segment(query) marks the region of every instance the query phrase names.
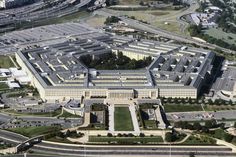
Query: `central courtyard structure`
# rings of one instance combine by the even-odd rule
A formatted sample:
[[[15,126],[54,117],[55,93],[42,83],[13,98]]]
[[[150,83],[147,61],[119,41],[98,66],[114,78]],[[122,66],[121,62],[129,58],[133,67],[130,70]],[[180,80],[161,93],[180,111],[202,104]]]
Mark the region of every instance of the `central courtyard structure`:
[[[42,99],[47,102],[66,101],[73,99],[81,100],[83,98],[87,99],[94,98],[123,99],[141,99],[146,98],[155,99],[159,97],[186,98],[197,98],[200,90],[204,82],[211,73],[215,53],[201,49],[192,48],[180,45],[171,44],[148,40],[139,40],[131,38],[116,36],[99,32],[93,29],[90,29],[81,24],[77,24],[76,28],[78,33],[77,35],[68,37],[67,41],[63,42],[57,42],[53,44],[43,45],[36,45],[22,48],[16,52],[16,59],[18,63],[22,68],[31,78],[31,85],[37,88]],[[146,68],[131,70],[98,70],[93,68],[89,68],[80,61],[81,57],[87,55],[91,55],[94,59],[105,53],[112,53],[116,54],[121,53],[131,59],[141,60],[151,56],[153,61]]]

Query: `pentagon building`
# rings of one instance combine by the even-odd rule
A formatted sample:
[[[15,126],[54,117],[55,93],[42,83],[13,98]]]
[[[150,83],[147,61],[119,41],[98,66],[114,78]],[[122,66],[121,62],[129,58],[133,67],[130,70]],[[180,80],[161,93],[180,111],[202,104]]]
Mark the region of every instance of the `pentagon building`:
[[[205,81],[211,73],[215,53],[201,49],[197,49],[183,46],[147,40],[137,40],[129,38],[105,34],[85,29],[81,33],[81,35],[70,37],[67,41],[59,43],[55,43],[45,46],[36,46],[28,48],[23,48],[16,52],[16,60],[22,68],[31,78],[31,84],[37,88],[42,99],[49,102],[60,101],[66,101],[72,99],[90,98],[131,99],[136,98],[141,99],[146,98],[155,99],[159,97],[187,98],[185,97],[197,98],[200,90]],[[89,54],[95,57],[108,52],[116,53],[121,52],[125,55],[133,59],[142,59],[149,56],[153,57],[153,61],[147,68],[134,70],[102,70],[90,69],[80,61],[80,56]]]

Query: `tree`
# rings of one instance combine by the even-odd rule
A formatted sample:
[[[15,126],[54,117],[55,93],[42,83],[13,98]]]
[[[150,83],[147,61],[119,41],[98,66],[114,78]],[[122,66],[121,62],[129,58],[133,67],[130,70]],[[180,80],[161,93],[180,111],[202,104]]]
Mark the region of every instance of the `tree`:
[[[193,129],[198,131],[202,129],[202,127],[199,122],[194,122],[193,127]]]
[[[232,142],[232,141],[234,137],[234,136],[227,133],[225,133],[224,136],[224,140],[227,142]]]
[[[140,133],[139,137],[140,136],[141,137],[145,137],[145,134],[144,133]]]
[[[205,126],[208,128],[213,128],[217,127],[217,123],[216,120],[212,119],[213,120],[209,120],[205,122]]]
[[[173,137],[172,133],[168,132],[165,134],[165,141],[170,142],[172,142],[172,137],[173,139],[172,135]]]
[[[142,1],[140,1],[139,5],[143,6],[144,4],[144,2]]]
[[[107,137],[112,137],[113,135],[111,133],[107,133]]]
[[[111,16],[107,17],[104,23],[104,24],[108,24],[115,23],[119,22],[120,20],[118,17],[114,16]]]
[[[200,35],[201,34],[202,26],[200,23],[197,27],[197,25],[191,25],[188,29],[190,33],[191,36],[196,36],[196,37]]]
[[[169,132],[168,131],[165,135],[165,141],[170,142],[174,142],[175,141],[177,137],[176,138],[176,134]]]

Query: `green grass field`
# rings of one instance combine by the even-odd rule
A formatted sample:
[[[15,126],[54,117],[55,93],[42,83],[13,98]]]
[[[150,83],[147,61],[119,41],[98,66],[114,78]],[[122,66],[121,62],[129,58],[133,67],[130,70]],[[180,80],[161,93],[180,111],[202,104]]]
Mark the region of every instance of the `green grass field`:
[[[236,42],[236,34],[232,33],[229,33],[225,32],[220,28],[209,28],[211,29],[207,29],[205,32],[205,34],[207,34],[215,38],[224,40],[226,42],[230,44],[235,44]]]
[[[186,141],[181,144],[186,145],[210,145],[214,144],[212,145],[216,144],[216,141],[213,139],[206,136],[197,137],[192,135],[186,140]]]
[[[11,114],[17,116],[30,116],[28,115],[35,116],[39,116],[50,117],[54,117],[60,114],[62,110],[60,109],[62,108],[59,108],[52,112],[46,112],[32,113],[26,113],[18,112],[12,109],[9,110],[9,109],[4,110],[5,113]]]
[[[118,131],[133,131],[133,126],[131,117],[130,112],[128,108],[129,107],[115,107],[114,119],[115,123],[115,130]]]
[[[7,81],[7,77],[0,77],[0,81]]]
[[[9,89],[8,85],[5,83],[1,82],[0,85],[0,90],[4,90]]]
[[[79,115],[75,115],[68,112],[64,110],[62,115],[58,116],[60,117],[69,118],[79,118],[80,116]]]
[[[163,142],[163,140],[161,136],[145,137],[109,137],[99,136],[101,137],[95,136],[89,136],[89,142],[109,142],[126,143],[133,143],[137,142],[146,143],[159,143]]]
[[[29,137],[33,137],[41,135],[46,134],[60,130],[60,127],[52,126],[40,126],[38,127],[31,127],[17,128],[7,129],[10,131],[23,135]]]
[[[14,67],[14,65],[10,59],[9,56],[6,56],[0,55],[0,68],[5,68]]]
[[[157,129],[157,127],[158,129],[157,124],[155,120],[144,120],[144,123],[147,129],[148,128],[153,129]]]
[[[198,111],[203,111],[203,110],[201,106],[202,105],[189,105],[185,104],[187,105],[183,104],[164,104],[164,108],[166,112],[183,112]]]

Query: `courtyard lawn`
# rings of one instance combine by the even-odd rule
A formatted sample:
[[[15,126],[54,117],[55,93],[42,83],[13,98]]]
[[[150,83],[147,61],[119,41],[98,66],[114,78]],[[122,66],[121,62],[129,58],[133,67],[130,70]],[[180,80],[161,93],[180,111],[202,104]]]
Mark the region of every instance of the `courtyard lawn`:
[[[23,135],[29,137],[33,137],[41,135],[50,133],[55,132],[60,130],[60,127],[54,126],[41,126],[37,127],[29,127],[17,128],[7,129],[10,131]]]
[[[114,115],[115,127],[115,131],[133,131],[133,126],[131,117],[130,112],[128,107],[115,107]]]
[[[148,129],[157,129],[158,128],[157,124],[155,120],[144,120],[145,127]]]
[[[14,67],[14,65],[9,57],[10,56],[6,56],[0,55],[0,68],[7,68]]]

